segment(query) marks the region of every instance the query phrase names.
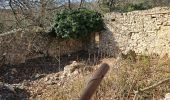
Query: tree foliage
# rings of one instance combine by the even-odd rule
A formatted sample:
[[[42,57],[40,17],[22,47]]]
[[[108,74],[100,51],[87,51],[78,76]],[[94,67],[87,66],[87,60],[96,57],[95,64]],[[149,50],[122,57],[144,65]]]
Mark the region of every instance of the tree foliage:
[[[155,6],[152,1],[153,0],[130,0],[132,1],[124,0],[101,0],[99,3],[100,7],[103,11],[104,12],[109,12],[113,11],[122,12],[127,12],[137,10],[143,10],[151,8]]]
[[[104,14],[104,13],[109,12],[115,11],[120,12],[126,12],[136,10],[142,10],[154,7],[161,6],[170,6],[170,0],[0,0],[0,15],[1,13],[0,19],[2,20],[4,29],[2,30],[5,31],[6,31],[17,28],[23,28],[31,26],[39,26],[44,28],[45,29],[49,27],[53,22],[53,16],[54,18],[56,12],[59,12],[63,10],[64,9],[75,9],[82,8],[82,7],[94,10]]]
[[[114,12],[115,11],[124,12],[128,12],[136,10],[144,10],[152,8],[152,4],[151,6],[150,4],[146,2],[141,2],[143,3],[132,4],[134,3],[128,3],[122,6],[119,6],[113,7]]]
[[[91,33],[102,30],[103,28],[103,24],[102,15],[99,13],[91,10],[85,9],[77,9],[73,10],[64,10],[61,12],[56,14],[55,21],[55,23],[53,27],[53,32],[51,32],[51,36],[52,35],[59,38],[68,39],[72,38],[73,39],[81,39],[86,37],[90,35]]]

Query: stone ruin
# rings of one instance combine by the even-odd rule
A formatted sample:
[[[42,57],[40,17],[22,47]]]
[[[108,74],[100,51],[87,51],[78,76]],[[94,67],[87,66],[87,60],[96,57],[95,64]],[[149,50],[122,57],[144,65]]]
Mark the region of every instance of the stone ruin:
[[[101,32],[100,37],[100,43],[99,43],[101,51],[107,52],[108,53],[112,55],[118,54],[118,52],[123,52],[121,53],[127,54],[130,50],[134,51],[138,54],[150,55],[155,54],[159,55],[163,57],[164,56],[170,55],[170,8],[166,7],[159,7],[151,9],[140,11],[136,11],[125,13],[115,13],[117,12],[107,13],[104,17],[106,26],[106,30]]]
[[[21,29],[13,30],[9,32],[2,34],[0,34],[0,66],[3,64],[15,64],[24,63],[26,60],[31,59],[38,57],[50,56],[55,57],[60,56],[64,54],[66,54],[77,51],[82,50],[83,46],[83,44],[81,41],[75,40],[67,40],[61,41],[49,36],[45,33],[41,31],[42,29],[38,27],[33,27],[35,28]]]
[[[89,42],[85,43],[81,41],[75,40],[67,40],[61,41],[51,37],[47,36],[41,29],[37,27],[24,29],[19,29],[8,32],[0,35],[0,66],[3,64],[13,64],[24,63],[26,60],[38,57],[42,57],[47,55],[55,57],[65,54],[82,50],[86,50],[90,48],[95,49],[96,46],[100,52],[109,55],[115,56],[120,53],[127,54],[131,50],[138,54],[144,54],[148,55],[153,54],[157,54],[161,56],[170,55],[170,8],[166,7],[158,7],[152,9],[140,11],[136,11],[125,13],[120,13],[114,12],[105,14],[104,19],[106,27],[106,30],[101,31],[98,35],[100,36],[96,38],[96,34],[91,36],[90,42]],[[89,46],[84,46],[88,43],[89,43]]]

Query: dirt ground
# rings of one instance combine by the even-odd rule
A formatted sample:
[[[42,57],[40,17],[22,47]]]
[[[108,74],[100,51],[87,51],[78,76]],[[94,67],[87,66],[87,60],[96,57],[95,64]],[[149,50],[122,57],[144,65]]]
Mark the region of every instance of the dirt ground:
[[[31,100],[37,97],[37,96],[42,97],[40,96],[44,95],[48,96],[49,89],[54,88],[55,88],[55,85],[63,85],[60,83],[63,83],[70,80],[64,79],[66,80],[60,80],[56,78],[55,81],[52,82],[46,81],[49,80],[47,79],[52,77],[53,78],[58,77],[59,74],[63,71],[64,67],[64,66],[68,65],[73,61],[83,62],[84,63],[89,66],[93,66],[98,64],[102,62],[101,60],[101,56],[97,54],[88,54],[90,53],[84,51],[80,51],[80,52],[73,53],[69,55],[64,55],[58,58],[46,57],[42,57],[34,59],[31,59],[27,61],[24,63],[17,65],[4,65],[4,66],[0,68],[0,100]]]

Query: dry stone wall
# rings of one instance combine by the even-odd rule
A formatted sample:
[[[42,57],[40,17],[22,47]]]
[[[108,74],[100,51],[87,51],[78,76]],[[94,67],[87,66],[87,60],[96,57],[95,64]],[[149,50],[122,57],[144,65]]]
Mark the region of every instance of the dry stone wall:
[[[5,64],[15,64],[22,63],[29,59],[31,59],[37,57],[41,57],[47,55],[54,57],[57,57],[64,54],[68,54],[69,53],[78,51],[83,49],[83,45],[81,41],[71,40],[60,41],[55,38],[50,37],[46,34],[42,32],[39,32],[42,30],[37,27],[35,28],[25,29],[21,29],[15,30],[2,34],[0,34],[0,67],[2,63]]]
[[[104,18],[107,30],[101,32],[99,40],[99,50],[109,55],[115,55],[121,52],[125,54],[129,52],[130,50],[134,51],[139,54],[154,54],[152,53],[158,54],[162,56],[166,55],[170,55],[170,8],[163,7],[165,8],[155,8],[147,10],[141,11],[136,11],[125,13],[114,13],[116,12],[106,14]],[[43,33],[37,26],[33,28],[21,29],[11,31],[0,35],[0,67],[2,63],[3,64],[16,64],[25,62],[27,59],[31,59],[37,57],[41,57],[47,55],[54,57],[56,57],[60,55],[78,51],[81,50],[88,49],[94,45],[86,46],[88,44],[81,41],[74,40],[70,40],[60,41],[55,38],[50,37]],[[93,36],[90,37],[93,39]]]
[[[130,50],[134,51],[138,54],[158,54],[161,56],[168,55],[166,54],[170,55],[170,8],[164,7],[161,8],[155,8],[147,10],[141,11],[136,11],[125,13],[114,13],[116,12],[106,14],[104,18],[106,24],[107,30],[102,32],[100,35],[100,49],[105,52],[113,54],[118,52],[117,51],[127,54]]]

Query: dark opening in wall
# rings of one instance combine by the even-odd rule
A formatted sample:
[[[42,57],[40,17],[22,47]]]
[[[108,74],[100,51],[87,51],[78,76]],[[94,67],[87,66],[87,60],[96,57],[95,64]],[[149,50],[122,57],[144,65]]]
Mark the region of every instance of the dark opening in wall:
[[[111,21],[115,21],[115,19],[111,19]]]
[[[151,19],[155,18],[157,17],[153,15],[152,14]]]

